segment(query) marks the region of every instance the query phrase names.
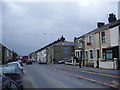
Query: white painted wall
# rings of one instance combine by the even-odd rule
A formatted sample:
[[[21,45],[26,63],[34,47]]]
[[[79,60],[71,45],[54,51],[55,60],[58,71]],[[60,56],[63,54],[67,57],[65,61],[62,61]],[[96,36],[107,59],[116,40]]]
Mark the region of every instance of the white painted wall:
[[[39,61],[40,57],[40,52],[37,52],[37,61]]]
[[[41,51],[40,54],[40,58],[41,62],[46,62],[47,58],[46,55],[47,57],[47,50],[45,49]]]
[[[111,28],[110,31],[110,42],[111,46],[118,46],[119,33],[119,30],[118,25],[117,27]]]
[[[116,63],[112,61],[99,61],[99,68],[112,69],[116,69]]]

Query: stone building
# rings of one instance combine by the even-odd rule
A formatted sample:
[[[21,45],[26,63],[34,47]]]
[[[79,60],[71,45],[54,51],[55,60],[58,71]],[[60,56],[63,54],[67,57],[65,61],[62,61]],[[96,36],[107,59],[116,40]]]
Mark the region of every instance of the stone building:
[[[74,46],[75,46],[74,42],[68,42],[68,41],[65,41],[65,39],[64,40],[60,40],[59,42],[50,46],[48,49],[47,57],[48,57],[48,62],[52,62],[53,59],[57,60],[58,61],[58,60],[62,60],[62,59],[71,58],[72,53],[74,53]],[[61,38],[62,39],[62,38]]]
[[[35,55],[33,55],[34,52],[29,55],[31,58],[34,58],[39,62],[40,59],[46,59],[47,62],[50,63],[54,60],[52,59],[59,60],[67,58],[71,58],[71,55],[74,51],[74,46],[75,46],[74,42],[69,42],[64,40],[66,39],[62,36],[61,38],[56,41],[53,42],[40,49],[35,52]]]
[[[89,66],[102,68],[113,69],[118,69],[119,67],[119,47],[118,49],[119,45],[118,42],[119,36],[119,32],[120,20],[116,20],[116,18],[114,14],[112,13],[113,14],[109,14],[109,18],[108,19],[109,23],[105,25],[103,22],[96,23],[98,27],[94,30],[80,37],[74,39],[75,43],[76,43],[81,46],[82,44],[82,48],[77,46],[76,47],[75,52],[77,52],[79,48],[79,55],[77,56],[82,57],[83,57],[82,59],[84,62],[85,66]]]
[[[4,46],[5,45],[0,44],[0,66],[1,64],[5,64],[10,60],[12,60],[13,56],[13,52],[9,49]]]

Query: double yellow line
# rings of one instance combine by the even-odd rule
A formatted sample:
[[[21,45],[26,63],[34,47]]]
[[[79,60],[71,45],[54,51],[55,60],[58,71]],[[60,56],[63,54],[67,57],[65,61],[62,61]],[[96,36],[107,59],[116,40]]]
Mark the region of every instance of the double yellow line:
[[[65,69],[77,71],[89,73],[94,74],[106,76],[111,77],[120,78],[120,76],[111,75],[107,74],[100,73],[92,72],[84,70],[76,69],[65,67],[64,66],[62,67],[63,66],[52,65],[59,68],[64,68]]]

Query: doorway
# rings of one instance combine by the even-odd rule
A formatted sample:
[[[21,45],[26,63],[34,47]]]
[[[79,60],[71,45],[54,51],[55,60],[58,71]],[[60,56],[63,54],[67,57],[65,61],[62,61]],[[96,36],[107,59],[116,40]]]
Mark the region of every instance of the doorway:
[[[97,50],[97,66],[95,67],[99,68],[99,64],[100,52],[101,51]]]

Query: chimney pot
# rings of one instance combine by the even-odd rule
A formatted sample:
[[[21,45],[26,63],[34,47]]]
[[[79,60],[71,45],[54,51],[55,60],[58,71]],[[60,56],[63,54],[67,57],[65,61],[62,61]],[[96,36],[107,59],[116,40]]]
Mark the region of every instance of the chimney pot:
[[[98,22],[97,24],[98,28],[104,26],[106,24],[103,22]]]
[[[109,23],[110,23],[117,20],[116,15],[115,16],[112,12],[111,15],[110,13],[108,19]]]

